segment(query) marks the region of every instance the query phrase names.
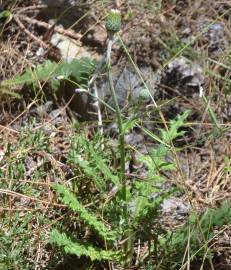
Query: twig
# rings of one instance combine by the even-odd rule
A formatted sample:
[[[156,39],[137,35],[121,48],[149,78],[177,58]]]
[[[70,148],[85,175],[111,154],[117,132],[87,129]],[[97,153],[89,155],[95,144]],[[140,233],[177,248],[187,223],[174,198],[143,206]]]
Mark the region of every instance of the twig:
[[[42,200],[38,199],[39,198],[32,197],[19,193],[9,190],[5,189],[0,189],[0,193],[12,196],[25,198],[26,199],[38,202],[43,204],[55,206],[60,207],[66,207],[66,205],[59,204],[55,203]]]
[[[22,116],[27,112],[28,112],[33,105],[38,101],[34,100],[26,107],[26,109],[17,116],[6,126],[0,126],[1,127],[0,132],[0,134],[6,130],[7,130],[11,129],[9,128],[13,123],[17,121],[17,119],[18,119]]]
[[[47,5],[35,5],[33,6],[23,7],[23,8],[21,7],[15,8],[15,12],[16,10],[18,15],[19,14],[23,13],[27,11],[31,11],[43,9],[47,8]],[[17,11],[18,10],[20,11]]]
[[[49,45],[48,45],[37,37],[32,33],[28,30],[26,28],[22,22],[20,20],[18,16],[13,16],[13,18],[18,25],[21,29],[23,31],[32,39],[36,41],[38,43],[39,43],[40,46],[47,48],[49,48]]]
[[[59,111],[58,111],[56,115],[55,115],[50,119],[45,123],[47,124],[52,123],[55,119],[63,113],[65,112],[65,111],[68,107],[71,102],[75,96],[75,95],[74,93],[71,97],[62,108],[61,107]],[[44,127],[45,124],[41,123],[41,124],[34,128],[34,130],[41,129],[43,127]]]
[[[138,265],[139,261],[140,253],[141,247],[140,243],[140,239],[138,239],[138,247],[136,259],[135,265]]]
[[[74,31],[67,30],[57,26],[55,26],[54,31],[55,31],[60,34],[64,35],[76,40],[80,40],[82,37],[82,35],[78,33],[74,33]],[[49,29],[53,26],[51,24],[41,21],[40,21],[36,19],[25,16],[20,15],[20,19],[25,21],[31,24],[36,24],[38,26],[48,29]]]
[[[18,131],[13,129],[6,126],[0,124],[0,134],[2,129],[7,130],[10,132],[18,134],[21,132]]]
[[[0,212],[6,211],[10,212],[25,211],[29,211],[27,212],[32,211],[43,211],[49,209],[53,209],[52,205],[51,207],[47,207],[35,208],[8,208],[0,207]]]

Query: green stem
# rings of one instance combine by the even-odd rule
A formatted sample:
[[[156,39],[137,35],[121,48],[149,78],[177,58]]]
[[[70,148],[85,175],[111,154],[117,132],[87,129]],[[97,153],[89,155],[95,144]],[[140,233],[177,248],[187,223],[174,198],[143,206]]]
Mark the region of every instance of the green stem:
[[[209,115],[213,123],[217,129],[221,129],[219,127],[218,121],[214,112],[211,107],[209,102],[205,95],[203,93],[202,97],[205,104],[207,105],[208,109]]]
[[[116,39],[109,38],[107,48],[107,54],[106,58],[107,72],[109,84],[109,86],[114,104],[115,108],[118,125],[119,133],[119,138],[120,158],[120,179],[122,187],[122,198],[124,202],[123,211],[125,221],[127,221],[128,217],[127,204],[126,205],[127,198],[126,189],[125,168],[125,144],[124,137],[122,116],[117,97],[114,86],[111,70],[111,53],[112,47]]]

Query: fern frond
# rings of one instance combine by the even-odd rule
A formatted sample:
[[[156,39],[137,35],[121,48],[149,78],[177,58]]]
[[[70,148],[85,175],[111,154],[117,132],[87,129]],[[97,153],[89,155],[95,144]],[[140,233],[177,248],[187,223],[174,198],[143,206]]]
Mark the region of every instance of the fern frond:
[[[104,223],[100,221],[91,213],[78,201],[73,193],[67,188],[63,185],[59,184],[54,185],[54,187],[56,191],[60,196],[60,200],[75,212],[79,214],[81,219],[93,229],[102,237],[107,241],[111,241],[116,239],[116,234],[114,231],[107,229]]]
[[[100,176],[98,176],[98,171],[96,167],[92,167],[89,161],[85,159],[82,158],[82,156],[74,151],[71,154],[72,161],[79,166],[86,176],[94,181],[94,183],[99,191],[105,190],[105,186],[106,187],[104,179]]]
[[[62,76],[65,78],[71,79],[75,82],[82,86],[82,84],[86,84],[95,69],[95,62],[87,58],[83,58],[79,60],[74,60],[71,62],[64,61],[59,63],[56,63],[49,60],[42,64],[37,65],[33,70],[30,68],[26,69],[24,73],[15,77],[15,78],[1,82],[1,86],[7,87],[17,85],[33,85],[36,87],[40,86],[38,82],[46,82],[50,84],[52,90],[57,91],[60,86],[60,80],[55,79],[60,76]]]
[[[93,160],[96,167],[97,165],[98,170],[102,173],[105,180],[105,181],[109,181],[118,186],[120,185],[119,177],[111,172],[111,168],[109,167],[105,161],[104,157],[103,157],[98,153],[97,153],[94,148],[90,143],[89,145],[89,152],[91,156],[92,160],[92,162]]]
[[[6,88],[8,87],[1,87],[0,85],[0,95],[5,95],[13,97],[19,99],[21,99],[21,95],[17,94],[19,93],[14,92],[9,89]]]
[[[78,165],[87,177],[89,177],[95,184],[98,190],[102,191],[106,190],[106,183],[109,182],[119,187],[120,183],[118,175],[114,174],[108,164],[108,160],[104,156],[100,149],[99,152],[96,147],[91,144],[83,135],[78,135],[78,137],[74,139],[73,147],[70,153],[69,160],[71,162]],[[80,152],[82,150],[83,154]]]
[[[3,81],[2,85],[3,84],[5,86],[24,85],[36,84],[39,81],[47,81],[57,72],[60,67],[61,64],[54,63],[49,60],[48,59],[45,63],[37,65],[35,69],[33,70],[30,68],[26,69],[24,73],[22,75],[18,75],[14,78],[9,80]]]
[[[118,260],[119,256],[119,253],[114,251],[107,250],[103,250],[98,248],[96,248],[90,245],[77,243],[78,242],[73,242],[65,233],[61,233],[55,229],[51,231],[50,238],[50,242],[57,245],[58,246],[63,248],[66,253],[75,255],[79,257],[81,256],[85,256],[89,257],[92,261],[99,260]]]

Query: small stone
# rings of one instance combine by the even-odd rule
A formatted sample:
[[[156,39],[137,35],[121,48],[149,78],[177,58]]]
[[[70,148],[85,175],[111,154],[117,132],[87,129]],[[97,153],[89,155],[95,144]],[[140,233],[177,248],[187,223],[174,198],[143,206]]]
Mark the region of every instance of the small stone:
[[[134,131],[135,132],[133,132],[129,134],[125,135],[125,143],[128,144],[136,146],[140,143],[142,143],[144,141],[144,137],[140,134]]]

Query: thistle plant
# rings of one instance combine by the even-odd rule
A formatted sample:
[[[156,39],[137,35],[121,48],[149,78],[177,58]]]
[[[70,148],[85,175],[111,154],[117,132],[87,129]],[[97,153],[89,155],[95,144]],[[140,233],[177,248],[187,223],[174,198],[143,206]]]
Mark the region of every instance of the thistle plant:
[[[65,233],[61,233],[57,230],[52,230],[50,242],[64,249],[66,253],[88,257],[92,261],[96,260],[100,261],[115,262],[120,264],[124,267],[130,267],[134,257],[134,248],[136,238],[142,236],[143,240],[148,242],[148,251],[144,260],[137,260],[137,265],[141,264],[154,253],[158,254],[155,239],[158,239],[159,231],[153,229],[153,225],[158,223],[159,212],[160,206],[164,199],[171,195],[172,191],[161,192],[162,176],[158,175],[160,170],[170,170],[176,167],[166,162],[165,158],[171,147],[169,142],[183,133],[177,130],[182,126],[188,114],[186,113],[170,123],[169,129],[165,130],[160,129],[160,138],[150,131],[145,131],[145,129],[138,124],[139,120],[133,114],[129,119],[123,116],[118,101],[113,79],[111,61],[112,48],[115,42],[119,42],[123,48],[124,45],[118,34],[121,26],[121,19],[119,11],[113,10],[109,12],[106,23],[106,27],[108,34],[108,39],[105,59],[107,71],[108,83],[113,101],[113,107],[109,108],[115,113],[118,126],[118,134],[120,167],[119,171],[111,165],[111,157],[110,153],[105,155],[107,148],[102,151],[98,144],[94,145],[94,138],[91,142],[80,134],[74,139],[73,148],[70,152],[68,161],[78,173],[83,174],[84,182],[87,186],[86,181],[94,185],[97,190],[97,194],[90,194],[88,198],[80,192],[78,194],[63,185],[55,185],[54,189],[58,195],[59,200],[79,216],[79,218],[84,224],[83,231],[87,228],[106,244],[99,248],[95,243],[88,243],[81,240],[77,234],[76,236],[79,241],[74,241]],[[147,170],[147,177],[141,182],[139,178],[127,181],[125,173],[125,150],[129,151],[129,149],[125,149],[125,133],[134,128],[135,126],[139,127],[148,135],[160,144],[148,155],[141,155],[139,161]],[[144,83],[144,87],[138,98],[140,105],[153,100],[149,90]],[[81,180],[76,183],[75,189],[81,191]],[[89,90],[79,88],[78,91],[83,91],[90,94]],[[107,186],[112,190],[108,193]],[[84,206],[90,205],[88,209]],[[155,194],[155,200],[152,199]],[[92,203],[88,204],[90,199]]]
[[[125,144],[123,128],[123,121],[121,112],[118,101],[113,82],[113,79],[111,71],[111,59],[112,45],[116,42],[117,38],[116,37],[116,33],[120,31],[121,25],[121,13],[117,10],[111,10],[107,17],[106,24],[106,28],[108,35],[107,49],[106,56],[106,63],[108,79],[109,86],[114,104],[115,108],[118,126],[119,132],[119,137],[120,159],[120,182],[122,189],[121,194],[123,206],[123,217],[126,224],[128,223],[128,215],[126,187],[125,166]],[[127,257],[129,250],[127,243],[125,240],[124,248],[124,252],[126,257]],[[125,238],[129,236],[126,235]]]
[[[106,27],[108,35],[107,52],[106,57],[106,61],[108,80],[109,86],[114,104],[115,108],[118,126],[119,132],[120,154],[120,179],[122,187],[122,198],[124,202],[124,209],[123,207],[124,217],[125,221],[127,221],[127,217],[126,194],[126,190],[125,167],[125,147],[123,127],[123,123],[122,116],[118,102],[118,101],[114,86],[113,81],[111,70],[111,53],[113,44],[116,42],[116,38],[115,34],[120,30],[121,24],[121,16],[119,11],[117,10],[111,10],[108,15],[106,23]]]

